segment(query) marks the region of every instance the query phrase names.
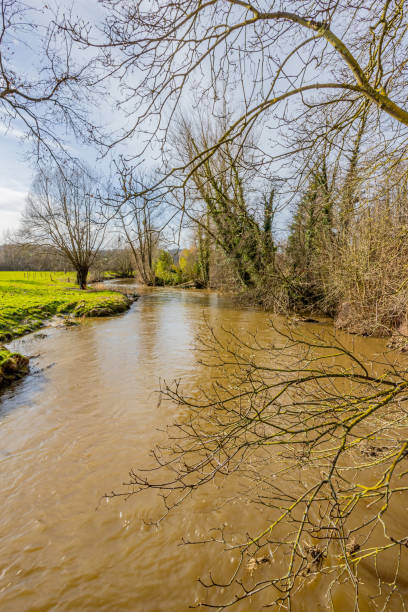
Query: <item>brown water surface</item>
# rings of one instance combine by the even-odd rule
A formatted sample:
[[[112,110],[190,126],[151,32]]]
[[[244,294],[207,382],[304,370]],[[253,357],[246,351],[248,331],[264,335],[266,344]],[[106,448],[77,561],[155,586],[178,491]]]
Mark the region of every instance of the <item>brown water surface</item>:
[[[107,501],[102,494],[119,488],[130,468],[146,465],[149,451],[161,434],[156,430],[172,420],[177,409],[169,404],[158,405],[157,390],[161,379],[180,377],[194,390],[209,374],[196,364],[193,350],[195,338],[205,315],[215,327],[223,324],[238,330],[254,331],[265,328],[268,315],[257,311],[237,308],[226,298],[206,292],[166,290],[146,290],[128,313],[111,319],[89,320],[78,327],[67,329],[45,329],[46,338],[34,334],[13,343],[13,347],[29,355],[39,355],[32,361],[34,373],[5,393],[0,400],[0,486],[2,505],[0,520],[0,611],[9,612],[59,610],[103,611],[108,610],[184,612],[191,604],[208,597],[196,580],[220,564],[219,552],[210,547],[180,546],[181,537],[201,538],[213,524],[239,525],[243,518],[250,524],[260,519],[260,509],[240,504],[217,508],[220,494],[216,487],[202,495],[198,494],[179,512],[168,517],[158,528],[147,525],[145,520],[155,513],[159,502],[153,494]],[[317,581],[310,585],[307,597],[297,604],[298,611],[329,609]],[[355,338],[351,340],[367,355],[375,355],[385,348],[380,340]],[[353,602],[339,592],[335,603],[337,611],[353,609]],[[235,557],[222,555],[222,564],[233,563]],[[246,602],[236,610],[259,609]]]

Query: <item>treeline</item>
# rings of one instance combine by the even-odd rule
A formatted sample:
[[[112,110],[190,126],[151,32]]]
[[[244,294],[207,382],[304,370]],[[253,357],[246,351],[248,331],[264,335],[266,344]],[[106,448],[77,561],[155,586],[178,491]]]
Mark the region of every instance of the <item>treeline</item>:
[[[220,136],[225,130],[225,125],[180,121],[175,139],[179,162],[186,167],[184,195],[178,205],[191,222],[195,237],[196,268],[204,285],[232,289],[247,301],[279,313],[312,313],[334,317],[336,325],[351,332],[365,335],[388,336],[398,329],[405,330],[408,299],[408,286],[405,281],[407,265],[408,200],[407,167],[403,158],[393,155],[379,157],[368,147],[373,131],[364,112],[349,134],[349,142],[337,150],[332,143],[324,142],[314,155],[299,161],[299,179],[297,183],[271,176],[273,167],[260,158],[258,144],[252,139],[222,143]],[[214,150],[192,172],[191,163],[198,151]]]
[[[404,163],[390,160],[374,173],[340,172],[323,158],[309,168],[308,177],[291,205],[284,233],[278,233],[275,221],[280,202],[279,194],[271,188],[268,194],[259,193],[256,205],[251,197],[252,183],[246,185],[237,169],[233,181],[213,170],[214,177],[210,173],[202,196],[206,206],[205,223],[199,223],[198,236],[204,229],[207,253],[219,253],[224,264],[233,274],[228,276],[228,283],[248,301],[279,313],[311,313],[333,317],[337,326],[353,333],[365,335],[388,336],[398,329],[406,329],[408,290],[406,279],[408,247],[408,206],[406,168]],[[201,177],[195,177],[199,188]],[[281,224],[282,213],[277,217]]]
[[[4,3],[3,69],[3,87],[0,119],[8,129],[17,119],[24,124],[38,172],[33,184],[19,234],[2,250],[3,267],[33,269],[74,268],[80,287],[85,288],[91,272],[106,268],[124,275],[133,274],[146,285],[183,284],[232,290],[249,302],[277,312],[312,312],[332,316],[340,327],[360,334],[388,335],[405,325],[408,297],[406,275],[407,93],[406,89],[407,17],[400,4],[381,0],[368,3],[306,2],[248,4],[232,0],[205,3],[161,2],[153,13],[148,5],[130,13],[127,1],[101,4],[101,27],[73,13],[69,19],[44,6],[50,22],[38,47],[37,72],[29,83],[21,66],[15,66],[11,41],[38,30],[36,11],[18,0]],[[95,149],[95,160],[111,154],[112,172],[108,181],[85,168],[64,141],[61,125],[80,142],[82,138]],[[94,121],[93,111],[103,99],[116,112],[117,129],[106,124],[106,131]],[[179,257],[180,244],[189,248]],[[111,247],[119,235],[120,246]]]
[[[404,161],[389,159],[375,166],[360,153],[361,137],[342,166],[333,162],[330,155],[323,155],[306,165],[301,183],[287,196],[288,182],[259,174],[254,142],[218,144],[216,151],[189,175],[181,196],[179,190],[163,193],[155,187],[155,177],[122,167],[113,185],[103,191],[101,185],[75,167],[69,175],[58,170],[42,170],[34,182],[19,232],[0,248],[0,268],[19,270],[76,269],[80,286],[86,287],[86,281],[102,278],[107,270],[119,276],[134,276],[145,285],[181,285],[232,291],[248,303],[279,313],[312,313],[333,317],[337,326],[358,334],[386,336],[405,326],[408,300],[408,285],[405,281],[407,262],[408,202],[407,168]],[[196,150],[210,147],[218,138],[217,131],[184,122],[179,126],[176,153],[185,166]],[[189,248],[179,248],[181,240]]]
[[[10,237],[5,244],[0,245],[0,271],[75,271],[75,268],[67,257],[62,254],[56,249],[50,248],[44,249],[38,246],[16,244],[13,237]],[[121,277],[134,276],[134,265],[132,259],[131,252],[126,248],[120,246],[116,248],[101,249],[93,265],[89,271],[89,281],[101,279],[104,277],[104,273],[109,271],[116,275]]]

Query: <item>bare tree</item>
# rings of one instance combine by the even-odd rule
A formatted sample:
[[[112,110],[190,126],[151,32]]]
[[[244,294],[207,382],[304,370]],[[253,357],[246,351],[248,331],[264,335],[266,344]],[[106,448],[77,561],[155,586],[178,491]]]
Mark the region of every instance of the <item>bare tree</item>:
[[[21,0],[0,0],[0,122],[7,130],[12,129],[24,133],[33,144],[37,157],[42,153],[46,153],[55,158],[58,153],[70,156],[63,143],[64,131],[68,130],[75,135],[82,138],[94,129],[88,121],[83,102],[89,101],[91,90],[92,63],[86,55],[75,54],[72,42],[67,35],[57,24],[49,7],[44,3],[42,8],[37,8]],[[28,55],[31,63],[29,73],[25,71]]]
[[[162,202],[161,194],[147,193],[153,182],[152,178],[147,175],[137,174],[134,168],[130,168],[121,163],[121,167],[117,166],[120,188],[120,194],[123,199],[123,204],[118,207],[118,217],[128,245],[132,251],[138,272],[142,281],[147,285],[155,285],[154,259],[159,243],[161,231],[160,227]],[[138,196],[133,195],[139,191],[144,191],[145,195]]]
[[[52,249],[65,256],[77,273],[77,281],[81,289],[86,289],[88,272],[104,242],[107,224],[105,219],[101,214],[99,200],[94,197],[95,189],[94,183],[87,172],[74,166],[62,172],[59,168],[51,171],[45,170],[40,171],[34,181],[23,217],[21,233],[21,241]]]
[[[216,0],[198,3],[194,0],[160,1],[135,6],[123,0],[114,3],[106,0],[102,3],[107,12],[104,28],[96,31],[91,26],[67,21],[64,25],[75,41],[98,50],[101,54],[100,60],[120,79],[123,96],[118,101],[134,119],[130,127],[124,130],[117,140],[147,132],[146,148],[150,146],[152,133],[164,143],[176,108],[182,103],[191,105],[191,99],[207,98],[210,90],[214,100],[224,97],[235,100],[235,115],[216,143],[198,152],[188,164],[194,169],[206,160],[218,146],[250,132],[259,121],[268,121],[270,127],[285,132],[292,122],[305,123],[324,108],[332,106],[341,109],[335,131],[346,129],[366,113],[367,105],[375,111],[383,132],[388,132],[396,146],[405,147],[408,116],[406,108],[407,19],[403,3],[382,0],[349,2],[304,0],[289,2],[282,0],[248,2],[244,0]],[[313,143],[328,135],[325,128],[313,136]],[[282,156],[282,148],[278,147],[277,158]]]

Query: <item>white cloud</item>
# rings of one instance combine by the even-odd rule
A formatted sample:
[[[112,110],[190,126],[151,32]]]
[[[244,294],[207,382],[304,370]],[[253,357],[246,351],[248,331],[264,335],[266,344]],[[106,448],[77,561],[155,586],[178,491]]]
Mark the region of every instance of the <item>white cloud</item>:
[[[16,230],[19,224],[21,213],[25,206],[27,192],[13,189],[0,187],[0,243],[3,232],[10,230]]]
[[[9,231],[13,232],[18,229],[20,222],[21,216],[21,212],[10,212],[8,211],[4,212],[0,210],[0,245],[4,239],[4,238]]]
[[[11,127],[7,128],[3,127],[0,132],[0,136],[4,137],[15,138],[20,139],[25,137],[25,133],[21,130],[15,128],[11,128]]]
[[[17,212],[21,212],[24,207],[27,196],[27,192],[4,187],[0,187],[0,212],[10,212],[14,213]]]

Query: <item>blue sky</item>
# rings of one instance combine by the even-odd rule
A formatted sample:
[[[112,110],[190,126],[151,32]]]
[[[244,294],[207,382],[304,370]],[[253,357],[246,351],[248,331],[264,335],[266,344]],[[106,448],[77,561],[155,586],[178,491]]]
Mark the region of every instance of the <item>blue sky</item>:
[[[24,208],[27,195],[35,173],[35,163],[21,125],[14,121],[8,129],[2,125],[0,116],[0,245],[5,232],[15,230],[18,226],[21,213]],[[40,23],[47,25],[50,15],[49,9],[63,11],[65,7],[73,7],[75,11],[87,18],[94,18],[100,11],[97,0],[77,0],[73,2],[66,0],[27,0],[26,4],[37,11],[32,15]],[[18,75],[23,74],[31,75],[31,71],[35,71],[37,55],[36,50],[39,45],[39,40],[30,32],[28,36],[20,36],[20,40],[13,40],[14,48],[13,67]],[[78,155],[83,151],[82,147],[73,152]],[[85,151],[85,157],[89,157],[89,151]]]
[[[29,190],[36,171],[32,147],[28,142],[22,124],[15,121],[8,127],[2,125],[1,118],[7,116],[0,106],[0,245],[6,232],[17,230],[21,214],[24,209]],[[58,12],[60,16],[64,11],[69,10],[94,24],[102,17],[102,10],[98,0],[24,0],[25,4],[34,9],[32,22],[39,23],[40,27],[36,33],[31,30],[18,36],[12,40],[13,57],[10,63],[19,78],[34,78],[41,61],[42,28],[47,26],[53,13]],[[85,163],[98,177],[106,177],[110,171],[110,158],[100,159],[100,151],[81,143],[65,139],[70,153]],[[94,123],[116,129],[125,125],[124,115],[116,110],[113,113],[109,98],[104,96],[89,108],[89,118]],[[139,137],[115,148],[115,155],[123,154],[131,155],[142,145],[143,139]],[[145,158],[146,166],[156,165],[155,160]],[[111,85],[113,93],[118,85],[105,83],[108,89]],[[81,64],[83,56],[78,56]],[[147,155],[153,157],[151,150]]]
[[[0,243],[1,241],[3,232],[9,229],[12,230],[16,228],[18,224],[21,211],[24,207],[26,197],[33,175],[33,170],[29,163],[25,158],[27,151],[21,132],[16,129],[11,129],[6,132],[3,128],[0,132]]]
[[[1,127],[1,113],[0,116],[0,244],[6,230],[16,230],[35,171],[32,156],[30,161],[30,149],[23,134],[21,125],[13,123],[8,131]],[[36,9],[35,18],[46,27],[52,11],[58,10],[60,14],[67,8],[73,7],[73,12],[95,23],[101,15],[101,7],[97,0],[24,0],[29,6]],[[29,78],[36,71],[39,54],[35,52],[40,48],[39,36],[31,32],[26,36],[20,36],[20,40],[13,41],[15,54],[13,61],[16,73],[20,76],[25,75]],[[98,176],[105,175],[109,172],[109,163],[106,159],[95,164],[97,152],[78,143],[70,142],[72,155],[79,157],[95,170]],[[121,123],[126,124],[125,116],[117,111],[113,113],[106,100],[102,100],[91,109],[95,122],[118,128]],[[139,134],[133,141],[129,140],[121,147],[117,147],[115,154],[133,155],[143,145],[143,141],[148,136]],[[144,166],[157,166],[157,156],[149,148],[144,159]],[[113,84],[114,90],[118,86]]]
[[[29,155],[30,149],[19,124],[13,123],[7,131],[1,127],[1,113],[0,115],[0,245],[5,231],[17,229],[21,213],[24,208],[26,199],[35,171],[35,165]],[[42,25],[47,25],[51,14],[49,9],[61,12],[72,6],[74,12],[95,23],[101,15],[101,7],[97,0],[25,0],[25,2],[38,11],[36,17]],[[26,38],[22,37],[15,44],[15,56],[13,60],[18,76],[26,74],[29,78],[35,71],[38,58],[39,36],[30,33]],[[79,143],[70,142],[70,148],[73,155],[86,162],[91,169],[96,170],[95,174],[100,177],[109,174],[109,159],[96,161],[98,152]],[[122,124],[127,124],[123,114],[117,111],[113,113],[109,106],[109,101],[104,98],[91,107],[93,118],[96,123],[118,128]],[[115,154],[123,153],[130,156],[142,147],[145,138],[150,139],[147,135],[139,134],[133,141],[129,140],[121,147],[117,147]],[[158,165],[157,154],[149,148],[143,161],[146,167]],[[263,130],[261,141],[268,149],[269,135],[267,130]],[[117,88],[117,84],[112,84],[112,92]],[[276,152],[276,142],[273,150]]]

